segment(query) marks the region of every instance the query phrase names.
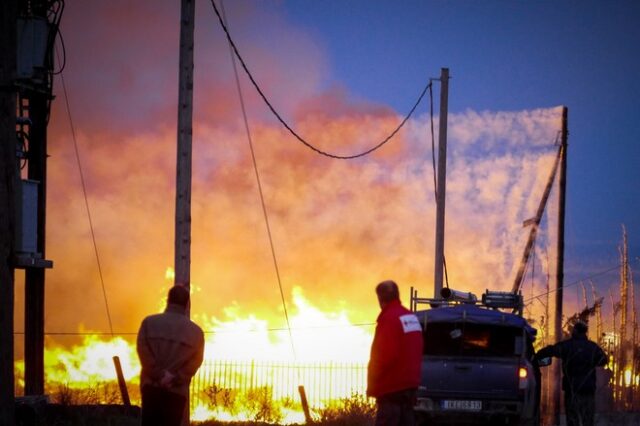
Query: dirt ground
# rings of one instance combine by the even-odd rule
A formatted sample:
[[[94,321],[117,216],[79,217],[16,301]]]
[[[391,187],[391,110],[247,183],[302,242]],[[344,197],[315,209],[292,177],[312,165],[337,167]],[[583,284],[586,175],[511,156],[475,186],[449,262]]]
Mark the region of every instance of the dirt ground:
[[[596,426],[636,426],[640,425],[640,413],[600,413],[596,415]],[[563,415],[561,426],[567,425]]]

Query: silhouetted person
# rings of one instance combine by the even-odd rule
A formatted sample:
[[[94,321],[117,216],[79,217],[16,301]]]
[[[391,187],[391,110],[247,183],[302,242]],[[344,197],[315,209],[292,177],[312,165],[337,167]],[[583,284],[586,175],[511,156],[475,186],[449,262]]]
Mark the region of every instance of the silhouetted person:
[[[571,338],[543,348],[536,354],[536,358],[540,359],[552,356],[562,359],[562,386],[564,393],[567,426],[594,426],[596,380],[595,367],[607,365],[607,357],[603,350],[595,343],[589,340],[587,336],[588,327],[585,322],[578,321],[573,328]]]
[[[168,293],[167,306],[164,313],[148,316],[142,321],[137,339],[137,351],[142,366],[140,382],[142,399],[142,426],[180,426],[183,415],[188,404],[187,398],[191,379],[202,363],[204,347],[204,336],[201,328],[188,318],[189,294],[188,290],[180,286],[173,286]]]
[[[367,395],[377,399],[376,426],[412,426],[415,422],[414,408],[417,388],[420,382],[423,342],[422,330],[417,317],[410,311],[401,305],[397,283],[389,280],[377,284],[376,291],[381,311],[377,319],[377,325],[372,345],[368,371]]]
[[[613,411],[613,388],[612,390],[611,382],[613,375],[612,371],[606,366],[604,368],[596,370],[596,405],[601,412],[609,412]]]

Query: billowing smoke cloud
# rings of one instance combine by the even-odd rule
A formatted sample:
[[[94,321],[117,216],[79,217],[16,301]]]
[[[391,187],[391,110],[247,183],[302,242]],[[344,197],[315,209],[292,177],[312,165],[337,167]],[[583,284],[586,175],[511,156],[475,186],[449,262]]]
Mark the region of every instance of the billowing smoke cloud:
[[[69,6],[67,48],[70,54],[66,76],[97,246],[115,332],[135,332],[143,316],[156,311],[167,289],[166,268],[173,265],[173,234],[175,155],[176,30],[166,33],[155,26],[174,28],[175,6],[162,6],[142,30],[133,15],[111,17],[104,2],[90,2],[85,10],[108,18],[85,39],[75,32],[82,21],[71,17],[84,13]],[[253,143],[281,281],[288,303],[293,287],[300,287],[311,304],[325,312],[346,311],[353,322],[373,322],[378,310],[373,289],[377,282],[390,278],[398,281],[405,302],[413,285],[426,297],[432,293],[435,210],[428,113],[411,120],[390,144],[364,158],[348,161],[323,158],[300,144],[271,118],[245,83]],[[200,40],[213,40],[197,64],[192,207],[192,283],[195,288],[192,312],[224,320],[224,308],[234,305],[239,312],[265,318],[278,328],[284,325],[279,289],[252,161],[233,83],[226,44],[205,30]],[[466,290],[510,289],[527,235],[521,223],[534,215],[552,165],[556,133],[560,128],[560,108],[513,112],[471,111],[450,114],[447,191],[446,254],[450,286]],[[343,155],[359,152],[382,140],[403,118],[384,106],[351,101],[345,89],[320,90],[325,60],[307,36],[285,37],[290,32],[301,35],[279,18],[242,7],[236,9],[239,31],[262,17],[282,24],[270,35],[291,45],[297,61],[278,61],[265,46],[240,36],[240,44],[267,89],[281,87],[286,78],[287,96],[274,89],[274,100],[288,112],[296,129],[319,148]],[[56,91],[50,138],[47,256],[55,261],[55,268],[47,273],[47,331],[108,330],[102,290],[61,90]],[[160,41],[142,39],[130,45],[110,38],[115,20],[131,19],[125,30],[141,37],[153,26]],[[110,53],[105,57],[83,56],[97,46]]]
[[[411,284],[427,295],[432,289],[434,216],[433,175],[425,118],[412,122],[389,147],[372,156],[353,161],[342,161],[321,157],[302,146],[276,125],[256,122],[252,127],[258,167],[280,275],[286,294],[295,286],[303,287],[310,300],[327,310],[341,302],[360,320],[373,317],[376,309],[372,289],[376,282],[389,277],[398,280],[406,297]],[[545,150],[524,148],[486,129],[499,113],[482,113],[487,126],[477,120],[477,113],[452,115],[448,181],[446,251],[450,285],[476,290],[509,288],[527,235],[521,224],[535,212],[552,165],[556,125],[548,125]],[[165,269],[173,264],[174,133],[159,130],[157,134],[141,134],[115,141],[93,137],[92,147],[85,152],[84,163],[95,232],[116,329],[133,330],[144,313],[154,310],[163,290]],[[194,299],[194,310],[214,314],[232,302],[275,319],[280,318],[278,285],[256,180],[244,131],[238,122],[225,127],[198,124],[194,144],[192,280],[201,290]],[[58,263],[50,275],[53,300],[63,295],[66,300],[77,298],[90,301],[68,318],[56,315],[53,322],[62,327],[80,320],[90,327],[104,328],[101,296],[84,204],[73,162],[67,161],[52,169],[50,206],[50,254]],[[353,151],[367,144],[359,139],[378,140],[400,119],[394,113],[375,117],[365,113],[332,120],[304,119],[299,123],[307,135],[337,150]],[[524,125],[558,110],[541,110],[536,113],[509,113],[511,120]],[[479,139],[460,142],[456,135],[473,131],[479,125]],[[85,144],[88,136],[81,132],[79,143]]]

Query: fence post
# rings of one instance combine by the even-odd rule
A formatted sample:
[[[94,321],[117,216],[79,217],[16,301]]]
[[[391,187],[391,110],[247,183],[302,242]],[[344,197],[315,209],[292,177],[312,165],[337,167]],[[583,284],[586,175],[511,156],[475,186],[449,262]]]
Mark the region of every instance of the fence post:
[[[312,421],[310,414],[308,403],[304,387],[303,385],[299,385],[298,388],[302,404],[303,411],[305,416],[305,422],[309,425]]]
[[[123,403],[127,408],[131,405],[127,387],[123,374],[119,356],[113,356],[113,360],[115,367],[119,386],[123,402]]]
[[[255,360],[252,359],[251,362],[251,375],[249,379],[249,388],[251,389],[255,388],[255,382],[254,384],[255,376],[255,368],[256,368],[255,364]]]
[[[334,379],[333,381],[334,368],[334,364],[332,360],[329,365],[329,381],[328,386],[329,384],[329,400],[332,400],[333,394],[333,387]]]

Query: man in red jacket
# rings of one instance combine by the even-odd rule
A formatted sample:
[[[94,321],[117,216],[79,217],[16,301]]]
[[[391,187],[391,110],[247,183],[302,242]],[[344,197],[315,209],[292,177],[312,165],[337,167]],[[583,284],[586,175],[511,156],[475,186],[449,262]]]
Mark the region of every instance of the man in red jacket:
[[[415,421],[413,409],[416,391],[420,381],[423,341],[422,330],[417,317],[400,303],[398,286],[394,281],[388,280],[377,285],[376,292],[381,309],[379,314],[368,367],[368,382],[367,395],[377,399],[376,426],[413,426]]]

